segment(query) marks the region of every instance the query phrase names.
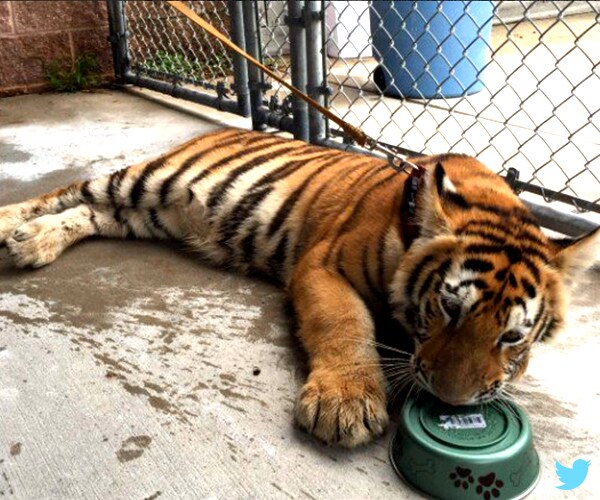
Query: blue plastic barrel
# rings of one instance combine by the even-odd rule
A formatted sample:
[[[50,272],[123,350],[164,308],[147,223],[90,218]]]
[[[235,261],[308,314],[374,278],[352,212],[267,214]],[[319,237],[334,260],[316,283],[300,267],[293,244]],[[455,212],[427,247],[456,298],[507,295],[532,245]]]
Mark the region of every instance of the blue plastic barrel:
[[[456,97],[477,93],[483,88],[482,73],[488,61],[493,15],[493,1],[397,1],[375,0],[372,4],[370,15],[374,55],[380,65],[374,74],[375,82],[385,95],[397,97],[427,98]]]

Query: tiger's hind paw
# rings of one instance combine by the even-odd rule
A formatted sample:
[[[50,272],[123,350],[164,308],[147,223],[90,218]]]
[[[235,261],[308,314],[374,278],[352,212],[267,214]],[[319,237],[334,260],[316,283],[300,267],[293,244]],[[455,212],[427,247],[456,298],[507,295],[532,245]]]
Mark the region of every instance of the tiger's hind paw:
[[[385,393],[378,376],[365,374],[345,374],[326,371],[314,371],[310,375],[300,394],[296,407],[296,419],[299,425],[328,444],[337,444],[348,448],[367,443],[384,432],[388,422]]]

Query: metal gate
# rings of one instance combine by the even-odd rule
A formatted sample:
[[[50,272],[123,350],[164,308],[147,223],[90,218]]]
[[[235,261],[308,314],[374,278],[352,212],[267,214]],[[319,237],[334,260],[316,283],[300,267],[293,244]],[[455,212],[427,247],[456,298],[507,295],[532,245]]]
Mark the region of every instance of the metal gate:
[[[417,2],[402,2],[402,14],[396,1],[232,1],[191,2],[186,3],[250,53],[299,88],[375,138],[418,153],[462,152],[476,156],[503,176],[516,169],[521,177],[514,184],[545,226],[572,235],[594,228],[600,220],[600,51],[594,48],[600,46],[600,2],[493,2],[485,25],[490,33],[485,40],[486,61],[476,72],[484,84],[480,92],[456,97],[390,94],[388,86],[396,84],[392,73],[386,87],[376,80],[386,64],[386,51],[397,51],[396,38],[415,15],[423,26],[422,32],[443,46],[447,39],[436,39],[435,19],[424,18]],[[238,56],[231,56],[219,42],[210,38],[167,5],[157,2],[108,0],[116,74],[121,80],[251,118],[255,129],[274,127],[316,144],[355,150],[351,140],[325,119]],[[440,2],[426,2],[438,6],[435,14],[455,28],[474,17],[470,9],[483,2],[464,2],[464,13],[450,20]],[[412,51],[424,58],[424,73],[431,75],[432,61],[420,52],[419,36],[413,39]],[[448,75],[435,80],[439,90],[458,68],[448,60]],[[383,52],[374,41],[383,32],[392,42]],[[388,13],[401,16],[394,33],[385,20]],[[462,59],[470,60],[470,46],[466,43]],[[415,82],[424,75],[414,74]]]
[[[136,85],[226,111],[248,116],[250,112],[247,79],[247,66],[244,59],[230,54],[219,41],[209,37],[181,14],[162,1],[107,0],[115,75],[121,82]],[[235,43],[244,47],[242,8],[242,2],[230,1],[189,2],[198,13],[222,31],[230,34]]]

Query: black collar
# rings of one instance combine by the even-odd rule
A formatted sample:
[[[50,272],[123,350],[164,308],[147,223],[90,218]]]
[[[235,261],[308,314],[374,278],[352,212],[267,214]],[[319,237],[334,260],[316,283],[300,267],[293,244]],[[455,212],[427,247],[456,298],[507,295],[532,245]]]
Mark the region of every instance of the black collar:
[[[425,172],[425,168],[418,166],[418,168],[413,168],[405,182],[400,208],[400,219],[401,236],[405,251],[409,249],[414,240],[418,238],[420,233],[420,227],[417,221],[416,213],[417,205],[417,194],[422,183],[422,179]]]

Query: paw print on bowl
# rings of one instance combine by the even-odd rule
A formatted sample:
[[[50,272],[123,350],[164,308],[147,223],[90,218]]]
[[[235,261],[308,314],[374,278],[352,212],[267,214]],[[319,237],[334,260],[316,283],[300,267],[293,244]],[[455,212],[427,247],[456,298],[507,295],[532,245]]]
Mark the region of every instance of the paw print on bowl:
[[[500,491],[504,486],[504,482],[496,477],[496,473],[491,472],[484,476],[478,477],[478,484],[476,488],[477,493],[483,496],[484,500],[490,500],[493,498],[498,498],[502,492]]]
[[[453,472],[449,476],[453,483],[456,488],[462,488],[466,491],[468,489],[470,484],[474,482],[471,469],[457,466]]]

